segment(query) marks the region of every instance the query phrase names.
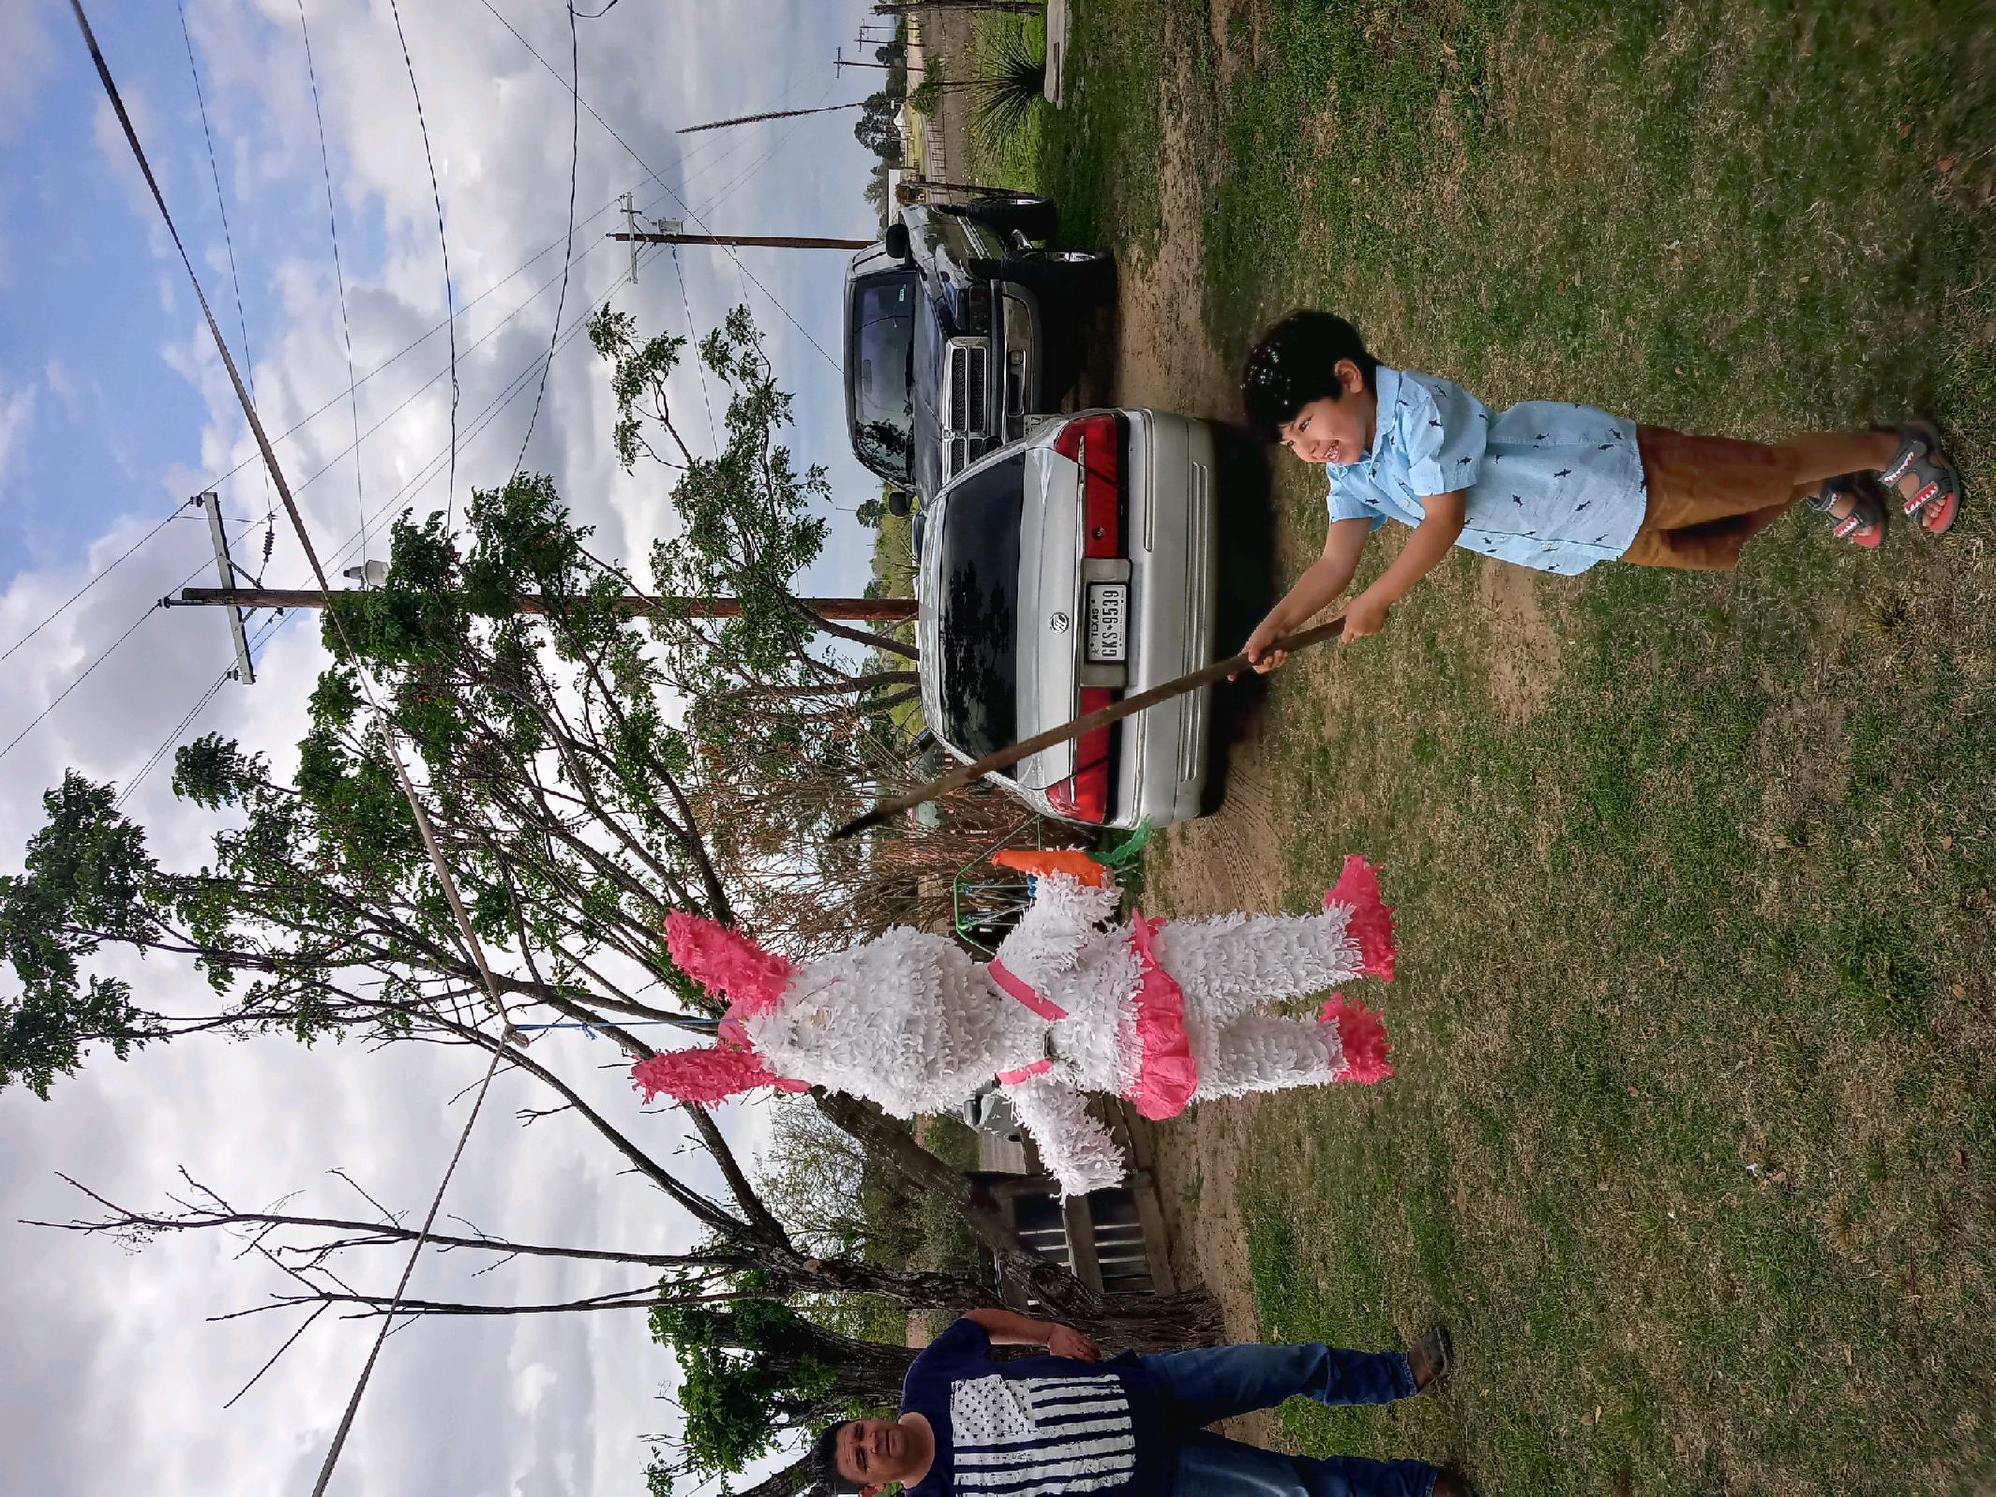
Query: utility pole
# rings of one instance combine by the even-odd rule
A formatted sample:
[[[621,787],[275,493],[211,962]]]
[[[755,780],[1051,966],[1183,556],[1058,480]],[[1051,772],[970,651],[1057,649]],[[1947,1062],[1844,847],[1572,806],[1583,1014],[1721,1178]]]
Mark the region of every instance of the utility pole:
[[[919,19],[923,12],[948,10],[993,12],[1019,14],[1037,14],[1044,10],[1044,0],[876,0],[873,13],[884,16],[909,16]]]
[[[625,191],[621,200],[628,232],[634,233],[638,232],[638,216],[634,204],[633,192]],[[629,252],[629,273],[632,284],[636,286],[638,279],[638,266],[640,250],[634,241]]]
[[[211,541],[224,591],[234,591],[237,579],[223,525],[218,495],[211,490],[197,496],[195,501],[204,509],[208,517]],[[237,664],[231,675],[242,684],[251,685],[256,680],[247,640],[241,606],[230,605],[227,618]],[[161,598],[162,605],[171,606],[171,599]]]
[[[842,59],[842,47],[835,50],[835,70],[849,67],[870,69],[884,71],[892,71],[898,66],[884,63]]]
[[[697,133],[742,125],[827,112],[841,112],[845,110],[865,107],[865,100],[840,105],[771,111],[724,119],[680,128],[675,134]]]
[[[228,586],[216,588],[184,587],[179,597],[161,599],[163,606],[201,606],[230,608],[287,608],[322,609],[341,596],[362,596],[367,589],[347,589],[329,593],[315,589],[276,589]],[[655,597],[632,593],[615,601],[615,611],[628,618],[663,612],[694,618],[734,618],[742,616],[742,600],[728,597]],[[889,622],[915,618],[918,600],[911,598],[822,597],[797,599],[801,605],[826,619]],[[516,612],[537,615],[548,612],[544,599],[528,593],[516,599]]]
[[[863,249],[871,246],[875,240],[813,236],[733,235],[689,234],[678,232],[633,232],[608,234],[611,240],[678,245],[700,245],[738,247],[766,247],[792,249]]]
[[[629,274],[633,284],[637,284],[640,244],[646,242],[677,242],[655,238],[640,229],[641,216],[635,208],[632,193],[627,192],[621,197],[628,233],[608,237],[631,242]],[[653,219],[656,234],[676,234],[684,228],[684,221],[677,219]]]

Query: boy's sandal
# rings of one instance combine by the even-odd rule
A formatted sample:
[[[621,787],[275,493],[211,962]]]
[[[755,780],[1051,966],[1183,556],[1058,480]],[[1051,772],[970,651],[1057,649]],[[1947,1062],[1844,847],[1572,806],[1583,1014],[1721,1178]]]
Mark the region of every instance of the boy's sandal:
[[[1834,537],[1867,549],[1876,549],[1885,536],[1888,514],[1879,484],[1867,474],[1847,473],[1826,480],[1819,494],[1809,501],[1812,507],[1829,516]],[[1837,513],[1838,505],[1848,503],[1842,515]]]
[[[1937,430],[1927,421],[1914,421],[1894,428],[1901,444],[1891,464],[1879,474],[1879,482],[1896,493],[1906,516],[1914,519],[1929,535],[1942,536],[1952,527],[1960,503],[1960,476],[1944,455]]]

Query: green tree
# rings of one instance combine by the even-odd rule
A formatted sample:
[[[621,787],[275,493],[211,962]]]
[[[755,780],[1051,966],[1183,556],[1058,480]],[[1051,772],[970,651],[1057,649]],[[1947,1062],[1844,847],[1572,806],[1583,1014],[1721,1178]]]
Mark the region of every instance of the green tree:
[[[906,96],[902,93],[883,90],[869,96],[864,102],[860,116],[854,127],[855,139],[889,165],[898,165],[904,159],[899,115]]]
[[[312,1044],[355,1038],[433,1043],[489,1052],[547,1089],[608,1151],[701,1227],[698,1247],[674,1255],[512,1242],[476,1232],[449,1241],[466,1251],[642,1263],[648,1277],[625,1291],[557,1305],[406,1301],[408,1315],[539,1314],[858,1294],[911,1308],[963,1308],[991,1297],[980,1276],[891,1265],[802,1241],[772,1212],[704,1109],[682,1110],[718,1185],[688,1183],[526,1048],[516,1024],[545,1019],[585,1023],[636,1059],[652,1052],[621,1020],[659,1020],[706,1036],[716,1004],[674,967],[661,935],[665,913],[685,909],[744,924],[770,945],[801,954],[884,915],[856,892],[882,884],[896,842],[842,844],[840,858],[822,856],[808,832],[870,792],[864,776],[909,775],[872,721],[901,685],[835,652],[855,646],[895,657],[894,641],[826,625],[797,600],[794,578],[823,545],[823,524],[807,512],[823,475],[795,467],[777,437],[789,413],[742,315],[699,350],[729,391],[726,442],[707,459],[686,453],[671,494],[682,537],[650,558],[658,593],[734,592],[744,617],[716,625],[666,611],[635,618],[622,601],[637,585],[598,555],[547,479],[523,475],[474,496],[456,533],[437,517],[394,524],[385,583],[339,600],[324,622],[331,661],[318,680],[292,778],[212,733],[179,750],[173,784],[189,815],[211,822],[201,867],[163,866],[107,787],[72,773],[47,798],[21,874],[0,877],[0,948],[17,988],[0,999],[0,1079],[44,1094],[101,1048],[120,1058],[153,1044],[280,1031]],[[977,1184],[867,1104],[825,1093],[813,1102],[867,1153],[958,1213],[1003,1270],[1056,1313],[1119,1345],[1177,1345],[1217,1329],[1211,1300],[1105,1298],[1024,1246]],[[165,1231],[256,1228],[261,1246],[282,1257],[270,1233],[304,1233],[277,1308],[383,1315],[392,1297],[362,1273],[328,1271],[339,1252],[405,1248],[414,1233],[395,1224],[239,1212],[209,1191],[163,1212],[123,1211],[73,1227],[146,1239]],[[602,336],[629,440],[671,440],[664,387],[679,350],[610,323]],[[389,756],[409,758],[508,1011],[500,1015],[439,887]],[[147,1003],[100,965],[117,949],[190,962],[207,984],[201,1001],[175,1007],[173,982],[149,984]]]
[[[0,945],[11,959],[22,989],[15,997],[0,1000],[0,1087],[19,1081],[45,1100],[56,1075],[74,1072],[85,1044],[101,1040],[121,1059],[148,1036],[148,1017],[133,1005],[128,983],[79,971],[78,960],[94,953],[99,939],[138,941],[148,933],[138,895],[157,875],[138,828],[111,814],[113,791],[70,772],[61,786],[42,797],[48,824],[29,841],[24,876],[0,878]]]
[[[690,1186],[590,1106],[486,1008],[482,979],[441,893],[388,757],[392,746],[363,713],[358,663],[366,661],[397,738],[411,756],[513,1024],[544,1017],[586,1023],[637,1058],[652,1052],[620,1019],[654,1019],[706,1035],[716,1019],[714,1001],[676,971],[661,936],[664,914],[682,908],[750,924],[847,942],[853,913],[836,890],[843,865],[819,864],[806,901],[791,893],[809,845],[791,845],[764,882],[753,862],[724,878],[700,804],[760,810],[791,791],[788,774],[760,801],[740,787],[758,771],[666,720],[663,649],[618,603],[630,582],[596,564],[547,480],[523,477],[473,497],[460,542],[437,519],[395,525],[384,585],[341,601],[325,632],[334,659],[318,681],[293,783],[227,739],[211,734],[180,750],[173,785],[188,806],[214,816],[207,863],[194,870],[161,867],[108,788],[71,774],[49,798],[22,874],[0,878],[0,948],[20,986],[7,1000],[0,1070],[44,1092],[99,1044],[115,1054],[198,1035],[286,1031],[309,1043],[350,1036],[504,1049],[505,1064],[542,1082],[621,1159],[703,1226],[713,1245],[688,1266],[690,1293],[734,1295],[742,1273],[760,1271],[782,1296],[862,1292],[913,1306],[975,1303],[990,1291],[968,1275],[885,1267],[857,1255],[821,1256],[798,1244],[761,1199],[704,1110],[686,1114],[726,1186],[721,1196]],[[1173,1340],[1207,1323],[1210,1301],[1116,1303],[1026,1249],[975,1185],[872,1107],[829,1093],[816,1103],[869,1152],[962,1215],[987,1250],[1046,1303],[1115,1339]],[[207,980],[209,1000],[193,1013],[146,1005],[93,966],[106,946],[190,959]],[[808,903],[826,925],[781,927],[784,906]]]
[[[787,1306],[770,1300],[742,1299],[717,1312],[703,1307],[660,1307],[649,1316],[653,1339],[673,1350],[682,1375],[677,1395],[685,1418],[676,1453],[656,1449],[647,1479],[727,1477],[789,1442],[786,1437],[814,1431],[835,1420],[894,1407],[915,1352],[904,1346],[847,1337],[814,1324]]]

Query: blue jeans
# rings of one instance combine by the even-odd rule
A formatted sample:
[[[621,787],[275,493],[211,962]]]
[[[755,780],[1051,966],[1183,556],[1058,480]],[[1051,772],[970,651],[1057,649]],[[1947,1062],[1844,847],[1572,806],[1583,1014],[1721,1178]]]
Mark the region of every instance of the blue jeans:
[[[1407,1357],[1400,1352],[1364,1353],[1317,1344],[1274,1346],[1243,1344],[1144,1356],[1137,1360],[1161,1382],[1170,1406],[1166,1416],[1182,1431],[1176,1463],[1176,1497],[1430,1497],[1440,1468],[1415,1460],[1384,1462],[1356,1457],[1313,1458],[1289,1455],[1229,1439],[1203,1430],[1204,1425],[1244,1412],[1274,1407],[1297,1394],[1330,1406],[1385,1403],[1413,1395],[1416,1390]]]

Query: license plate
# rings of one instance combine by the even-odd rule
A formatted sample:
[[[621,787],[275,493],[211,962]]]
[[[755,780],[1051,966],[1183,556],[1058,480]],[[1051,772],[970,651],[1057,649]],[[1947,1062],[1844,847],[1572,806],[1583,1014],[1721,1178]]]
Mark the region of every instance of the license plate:
[[[1089,585],[1087,593],[1086,656],[1091,663],[1121,662],[1125,660],[1129,589],[1128,583],[1095,583]]]

